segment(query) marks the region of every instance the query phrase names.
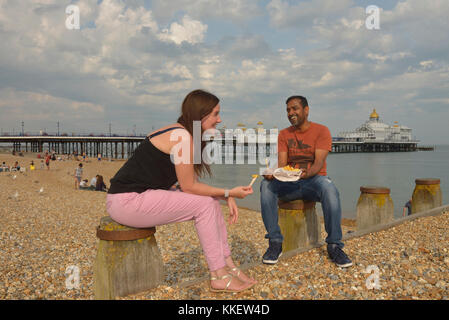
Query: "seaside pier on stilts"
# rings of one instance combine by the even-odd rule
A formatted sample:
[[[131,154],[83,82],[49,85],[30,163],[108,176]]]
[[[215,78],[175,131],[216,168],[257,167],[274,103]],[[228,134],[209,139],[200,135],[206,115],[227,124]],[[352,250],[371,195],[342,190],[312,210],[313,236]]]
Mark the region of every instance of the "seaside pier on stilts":
[[[90,137],[42,136],[5,136],[0,138],[0,144],[11,144],[14,152],[27,152],[40,153],[53,150],[57,154],[74,154],[81,155],[85,152],[88,157],[95,157],[100,153],[103,158],[122,159],[126,159],[132,156],[136,147],[143,141],[145,137]],[[355,141],[332,141],[332,153],[339,153],[376,152],[406,152],[422,150],[434,150],[433,146],[421,149],[416,142],[377,142]],[[239,152],[235,138],[231,141],[221,141],[222,152]],[[258,153],[260,148],[259,144],[245,142],[240,146],[244,148],[240,152],[246,149],[250,153]],[[266,154],[277,153],[277,143],[266,143]]]
[[[13,151],[18,153],[23,152],[28,152],[41,153],[47,151],[51,152],[52,150],[57,154],[74,154],[81,155],[84,153],[89,157],[97,157],[98,154],[101,154],[102,158],[125,159],[131,157],[134,153],[135,148],[145,137],[88,137],[80,136],[76,137],[58,136],[4,136],[0,138],[0,144],[12,144]]]
[[[417,151],[418,147],[416,142],[366,142],[358,141],[360,142],[340,141],[333,141],[332,146],[332,152],[337,153],[344,153],[367,152],[404,152]]]

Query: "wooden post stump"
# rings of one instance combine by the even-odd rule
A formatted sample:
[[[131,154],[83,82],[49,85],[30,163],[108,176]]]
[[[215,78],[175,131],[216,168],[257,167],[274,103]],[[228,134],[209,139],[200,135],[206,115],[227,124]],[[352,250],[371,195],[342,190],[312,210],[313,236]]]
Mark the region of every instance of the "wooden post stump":
[[[320,241],[321,234],[320,227],[320,223],[315,210],[315,202],[299,200],[284,202],[279,200],[278,205],[279,224],[281,229],[281,232],[284,238],[283,245],[283,252],[285,252],[300,248],[304,248],[317,243]]]
[[[375,225],[387,223],[393,221],[394,217],[394,207],[393,202],[390,196],[390,190],[389,188],[373,186],[364,186],[360,187],[361,193],[357,205],[357,229],[360,230],[366,229]]]
[[[412,197],[412,214],[432,209],[436,207],[442,206],[442,195],[440,187],[440,179],[427,178],[425,179],[416,179],[415,181],[416,185]]]
[[[163,265],[161,257],[154,234],[155,228],[138,229],[125,226],[113,221],[109,216],[101,218],[100,225],[97,229],[97,236],[99,239],[97,249],[97,254],[94,266],[94,287],[95,299],[114,299],[118,296],[124,296],[144,291],[157,286],[163,281]]]

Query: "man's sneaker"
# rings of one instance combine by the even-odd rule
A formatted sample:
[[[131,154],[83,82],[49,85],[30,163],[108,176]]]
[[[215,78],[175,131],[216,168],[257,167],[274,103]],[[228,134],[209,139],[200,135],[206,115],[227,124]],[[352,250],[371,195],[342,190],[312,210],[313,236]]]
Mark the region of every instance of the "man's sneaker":
[[[327,249],[327,251],[331,260],[338,266],[343,268],[352,266],[352,262],[342,249],[335,244],[328,244]]]
[[[279,258],[282,254],[282,242],[278,242],[270,241],[269,243],[269,247],[266,252],[263,256],[263,263],[268,264],[275,264],[277,263]]]

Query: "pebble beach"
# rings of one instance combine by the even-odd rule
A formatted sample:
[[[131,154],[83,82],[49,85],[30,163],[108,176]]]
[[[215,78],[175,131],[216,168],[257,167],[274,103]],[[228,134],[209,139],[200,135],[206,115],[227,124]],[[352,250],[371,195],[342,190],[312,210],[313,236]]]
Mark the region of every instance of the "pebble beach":
[[[437,216],[419,218],[382,231],[345,241],[345,251],[354,263],[352,267],[343,269],[336,266],[329,260],[324,246],[281,260],[274,266],[262,265],[261,258],[267,247],[263,223],[259,212],[240,208],[238,223],[227,227],[232,256],[238,265],[249,266],[246,271],[259,282],[252,289],[239,293],[213,293],[209,291],[207,278],[208,270],[192,221],[157,227],[156,238],[163,260],[165,275],[164,283],[150,290],[117,299],[149,300],[191,299],[195,300],[216,299],[278,300],[329,299],[335,300],[395,299],[404,300],[415,299],[448,300],[449,293],[449,221],[447,212]],[[0,153],[0,163],[4,161],[10,166],[16,161],[26,168],[26,172],[0,172],[0,194],[2,199],[0,209],[0,300],[24,299],[75,300],[94,300],[93,283],[93,266],[96,254],[97,242],[95,231],[101,217],[108,215],[105,206],[106,192],[75,190],[73,173],[79,162],[74,160],[51,161],[50,170],[40,168],[36,154],[27,154],[23,157]],[[99,173],[108,187],[110,179],[125,162],[118,160],[113,161],[91,159],[83,163],[83,179],[90,179]],[[79,270],[79,287],[73,288],[67,285],[67,281],[74,266]],[[343,234],[355,231],[355,221],[343,220]],[[36,170],[30,172],[29,164],[32,159],[36,165]],[[222,206],[226,222],[228,214],[227,206]],[[327,237],[322,226],[322,239]],[[258,188],[260,183],[256,181],[253,187]]]

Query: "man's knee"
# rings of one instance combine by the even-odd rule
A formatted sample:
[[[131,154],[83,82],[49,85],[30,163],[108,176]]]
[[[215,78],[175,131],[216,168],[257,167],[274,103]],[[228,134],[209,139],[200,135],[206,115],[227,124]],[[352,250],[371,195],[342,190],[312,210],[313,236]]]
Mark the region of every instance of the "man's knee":
[[[270,180],[263,178],[260,184],[260,190],[261,194],[268,192],[276,193],[275,182],[274,180]]]
[[[337,198],[339,198],[339,192],[332,180],[327,177],[322,177],[322,178],[319,185],[321,185],[320,186],[322,197]]]

